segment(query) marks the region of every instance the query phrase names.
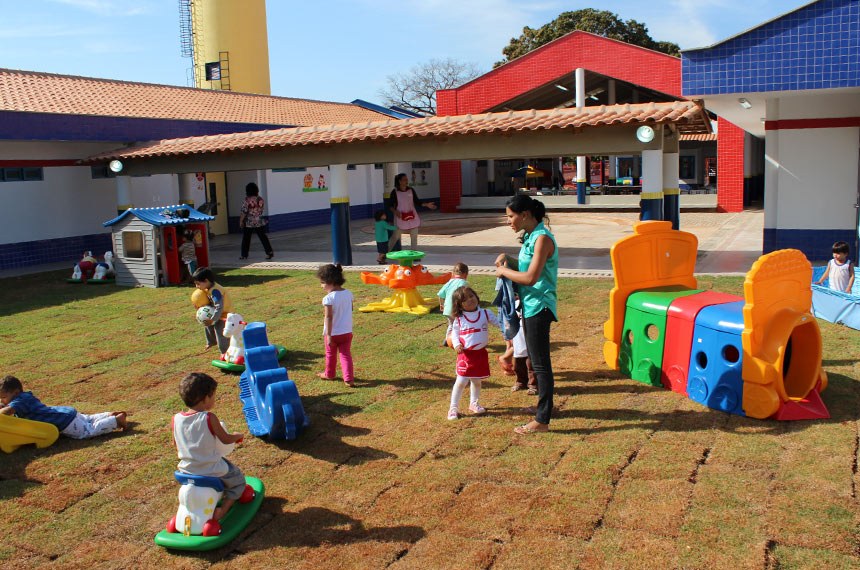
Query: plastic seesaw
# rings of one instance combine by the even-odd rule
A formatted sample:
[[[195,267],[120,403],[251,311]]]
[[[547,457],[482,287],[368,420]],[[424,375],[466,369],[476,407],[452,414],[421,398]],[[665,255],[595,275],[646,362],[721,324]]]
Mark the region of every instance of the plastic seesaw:
[[[425,254],[419,251],[409,250],[404,250],[387,254],[388,258],[399,262],[390,265],[378,275],[373,273],[361,272],[361,278],[364,283],[383,285],[389,287],[391,295],[378,302],[373,302],[359,308],[360,312],[374,312],[407,313],[418,315],[424,315],[430,312],[430,306],[437,304],[435,299],[425,298],[418,292],[417,287],[423,285],[444,284],[452,277],[450,272],[434,277],[424,266],[419,263]]]
[[[281,439],[294,440],[311,422],[305,412],[295,383],[288,378],[287,370],[279,365],[277,357],[277,349],[268,343],[265,324],[261,322],[255,322],[247,325],[243,333],[245,348],[245,370],[240,377],[239,387],[243,410],[250,433],[256,437],[267,436],[271,439]]]

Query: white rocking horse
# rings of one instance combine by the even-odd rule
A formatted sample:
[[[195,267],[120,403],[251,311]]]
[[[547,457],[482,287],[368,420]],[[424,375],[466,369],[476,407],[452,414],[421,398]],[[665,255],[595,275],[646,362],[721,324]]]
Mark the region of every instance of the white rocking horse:
[[[223,335],[231,340],[226,352],[221,356],[221,360],[227,362],[234,364],[244,365],[245,361],[244,354],[244,347],[242,339],[242,334],[247,324],[243,319],[242,315],[235,313],[228,313],[223,330]]]
[[[114,268],[112,260],[113,259],[113,255],[111,251],[107,251],[104,255],[104,261],[97,263],[93,277],[94,280],[104,280],[114,275]]]

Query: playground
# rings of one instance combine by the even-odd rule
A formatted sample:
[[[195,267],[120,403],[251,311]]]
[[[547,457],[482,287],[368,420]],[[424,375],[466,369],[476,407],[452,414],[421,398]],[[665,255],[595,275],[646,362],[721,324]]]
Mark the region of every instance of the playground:
[[[266,321],[270,341],[288,348],[283,363],[298,389],[311,424],[295,441],[271,441],[247,436],[230,457],[245,473],[263,480],[267,494],[256,517],[232,544],[207,553],[179,553],[154,546],[152,539],[176,507],[175,452],[171,446],[170,417],[183,407],[176,388],[183,374],[197,369],[211,373],[219,383],[216,411],[231,429],[248,433],[238,397],[238,376],[212,369],[185,288],[82,287],[65,284],[68,270],[4,278],[0,312],[7,349],[4,373],[14,373],[46,403],[128,410],[131,430],[94,440],[78,441],[62,438],[45,450],[27,446],[2,456],[0,467],[0,510],[7,536],[0,546],[0,565],[76,567],[493,568],[858,568],[857,454],[860,437],[860,338],[854,330],[820,321],[828,386],[822,396],[832,417],[825,420],[782,422],[755,419],[713,410],[677,393],[629,379],[604,364],[603,337],[611,278],[568,278],[559,281],[559,320],[552,333],[557,410],[548,435],[518,437],[511,428],[527,419],[535,398],[510,389],[511,379],[495,367],[481,398],[489,414],[450,422],[444,419],[455,367],[453,352],[439,347],[444,320],[436,311],[426,316],[380,313],[355,314],[356,389],[316,378],[322,362],[320,286],[312,271],[251,266],[225,270],[218,279],[248,321]],[[698,289],[742,295],[743,276],[699,276]],[[346,287],[355,293],[356,307],[380,298],[379,286],[362,284],[358,272],[348,272]],[[494,277],[477,273],[469,278],[485,303],[493,297]],[[502,351],[501,336],[491,337],[491,354]]]

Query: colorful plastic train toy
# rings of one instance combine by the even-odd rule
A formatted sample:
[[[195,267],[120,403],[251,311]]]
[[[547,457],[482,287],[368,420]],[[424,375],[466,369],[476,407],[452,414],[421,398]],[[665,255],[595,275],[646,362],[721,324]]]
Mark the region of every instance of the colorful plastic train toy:
[[[398,264],[391,264],[378,275],[373,273],[361,272],[361,278],[364,283],[384,285],[391,289],[392,295],[378,302],[373,302],[359,308],[359,312],[373,312],[382,311],[392,313],[409,313],[417,315],[429,314],[430,306],[437,304],[435,299],[425,298],[418,292],[417,287],[423,285],[444,284],[452,277],[450,272],[434,277],[424,266],[419,263],[424,256],[423,252],[411,250],[404,250],[387,254],[388,259],[398,260]]]
[[[671,229],[671,222],[649,221],[634,225],[634,234],[615,243],[610,252],[616,283],[610,294],[610,315],[604,326],[604,358],[608,365],[637,381],[670,389],[713,409],[746,416],[781,420],[829,418],[829,414],[819,395],[827,386],[827,377],[821,366],[822,348],[820,329],[812,314],[810,285],[812,267],[799,250],[780,250],[760,257],[746,274],[743,297],[698,289],[694,273],[698,242],[693,234]]]

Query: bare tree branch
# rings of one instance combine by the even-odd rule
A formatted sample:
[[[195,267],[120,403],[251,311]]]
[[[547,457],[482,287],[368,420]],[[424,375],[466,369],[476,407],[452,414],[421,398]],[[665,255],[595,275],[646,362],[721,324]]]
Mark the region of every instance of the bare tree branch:
[[[386,104],[398,106],[423,115],[436,115],[436,91],[440,89],[449,89],[459,86],[484,73],[476,64],[459,62],[451,58],[442,60],[433,59],[427,62],[412,67],[408,73],[396,73],[387,77],[387,86],[378,92]]]

